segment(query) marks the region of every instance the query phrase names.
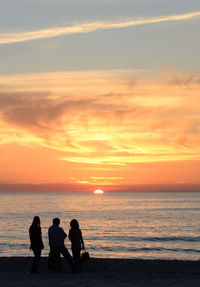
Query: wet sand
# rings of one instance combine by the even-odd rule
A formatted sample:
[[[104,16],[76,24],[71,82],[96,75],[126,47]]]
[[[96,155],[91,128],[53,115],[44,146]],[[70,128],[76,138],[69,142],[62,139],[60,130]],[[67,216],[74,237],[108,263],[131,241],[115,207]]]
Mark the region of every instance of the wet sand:
[[[52,272],[48,271],[47,262],[47,258],[45,257],[41,258],[39,270],[39,274],[30,274],[30,269],[32,261],[32,257],[0,257],[0,286],[5,287],[29,286],[34,287],[39,286],[50,287],[52,286],[59,287],[63,286],[68,287],[76,286],[81,287],[99,287],[107,286],[111,287],[128,286],[155,286],[163,287],[167,286],[192,287],[200,287],[200,261],[159,260],[126,259],[101,259],[93,258],[83,264],[83,269],[81,273],[75,274],[71,274],[70,270],[63,257],[62,260],[63,269],[61,273]]]

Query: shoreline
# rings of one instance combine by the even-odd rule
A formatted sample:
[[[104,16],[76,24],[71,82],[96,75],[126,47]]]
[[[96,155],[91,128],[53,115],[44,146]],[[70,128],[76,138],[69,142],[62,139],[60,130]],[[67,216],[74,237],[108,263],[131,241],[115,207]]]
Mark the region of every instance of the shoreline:
[[[0,286],[4,286],[8,287],[13,286],[50,286],[53,279],[54,286],[58,287],[63,286],[77,286],[83,287],[120,286],[164,286],[200,286],[200,261],[165,260],[159,259],[154,260],[150,259],[110,259],[92,258],[87,262],[83,263],[82,273],[76,274],[71,274],[69,267],[64,258],[61,258],[63,269],[61,273],[52,272],[48,270],[47,261],[48,257],[42,257],[40,263],[39,270],[40,274],[30,274],[30,269],[33,257],[0,257],[0,273],[1,279]]]

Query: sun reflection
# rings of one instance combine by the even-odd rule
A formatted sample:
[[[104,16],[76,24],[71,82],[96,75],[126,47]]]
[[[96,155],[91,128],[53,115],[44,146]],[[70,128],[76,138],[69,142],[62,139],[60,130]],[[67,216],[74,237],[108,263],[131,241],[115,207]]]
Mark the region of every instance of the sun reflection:
[[[104,191],[99,189],[97,190],[96,190],[92,193],[97,194],[103,194],[104,192]]]

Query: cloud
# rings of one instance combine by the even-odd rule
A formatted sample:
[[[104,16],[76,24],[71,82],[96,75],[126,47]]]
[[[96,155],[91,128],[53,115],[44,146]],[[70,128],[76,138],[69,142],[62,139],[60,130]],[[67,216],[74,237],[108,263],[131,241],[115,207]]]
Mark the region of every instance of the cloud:
[[[169,84],[176,86],[183,86],[187,88],[189,88],[191,84],[192,85],[196,84],[199,85],[200,81],[200,75],[198,74],[194,74],[184,75],[177,71],[173,70],[169,70],[168,72],[169,78]]]
[[[25,32],[11,33],[5,33],[0,34],[0,44],[7,44],[35,40],[39,39],[43,39],[62,36],[67,35],[77,34],[88,33],[100,30],[113,29],[119,29],[137,26],[140,25],[154,24],[158,23],[176,21],[190,20],[191,19],[198,18],[200,15],[200,11],[195,11],[189,13],[173,15],[162,16],[149,18],[145,18],[134,20],[125,20],[109,22],[101,21],[91,22],[85,23],[75,24],[71,26],[61,27],[55,27],[44,29],[32,31]]]
[[[89,72],[67,72],[21,75],[8,75],[0,78],[2,88],[0,96],[0,145],[13,144],[46,148],[59,152],[55,160],[79,164],[118,166],[126,166],[134,163],[149,162],[198,160],[200,133],[200,109],[197,103],[199,99],[200,85],[197,80],[199,75],[187,75],[182,77],[194,79],[180,85],[171,84],[171,76],[166,78],[160,77],[150,78],[134,76],[135,71],[93,71]],[[132,90],[129,86],[130,78],[135,80]]]

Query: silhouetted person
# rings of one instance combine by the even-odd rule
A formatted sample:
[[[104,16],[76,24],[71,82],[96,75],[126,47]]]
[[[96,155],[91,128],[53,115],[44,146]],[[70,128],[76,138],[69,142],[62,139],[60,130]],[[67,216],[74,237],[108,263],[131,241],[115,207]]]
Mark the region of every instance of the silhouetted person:
[[[33,219],[33,221],[29,229],[30,243],[31,243],[30,248],[33,252],[34,254],[33,265],[32,263],[31,273],[37,273],[41,254],[41,250],[45,248],[44,247],[42,239],[42,234],[40,224],[40,218],[37,216],[36,215]]]
[[[75,266],[72,258],[64,244],[64,239],[68,236],[60,226],[59,228],[60,220],[59,218],[54,218],[53,221],[53,225],[49,228],[48,232],[50,249],[53,250],[57,251],[57,252],[62,254],[66,259],[69,264],[71,269],[74,274],[75,271]]]
[[[71,228],[69,231],[69,238],[71,242],[71,247],[74,261],[77,268],[77,271],[81,271],[81,249],[85,249],[84,247],[84,243],[81,230],[80,230],[78,221],[76,219],[72,219],[70,223]]]

